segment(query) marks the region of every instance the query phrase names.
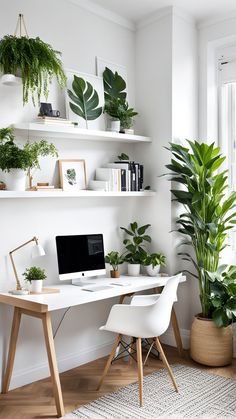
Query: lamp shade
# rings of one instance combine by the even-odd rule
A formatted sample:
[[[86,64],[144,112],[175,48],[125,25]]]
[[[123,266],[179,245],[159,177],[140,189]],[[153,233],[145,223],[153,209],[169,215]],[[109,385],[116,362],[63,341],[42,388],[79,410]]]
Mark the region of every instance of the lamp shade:
[[[1,78],[1,83],[8,86],[18,86],[22,84],[22,79],[19,77],[14,76],[16,75],[10,74],[4,74]]]
[[[34,244],[36,245],[32,248],[31,257],[34,258],[42,256],[45,256],[45,252],[42,246],[38,244]]]

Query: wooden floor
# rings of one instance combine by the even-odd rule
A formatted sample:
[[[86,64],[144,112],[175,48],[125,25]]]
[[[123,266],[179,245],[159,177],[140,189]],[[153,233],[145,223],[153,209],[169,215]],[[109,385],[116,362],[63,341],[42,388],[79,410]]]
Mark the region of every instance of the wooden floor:
[[[102,395],[113,391],[120,387],[128,385],[130,383],[137,381],[137,371],[135,362],[131,365],[122,359],[113,364],[101,390],[99,392],[95,391],[105,363],[104,358],[92,362],[61,374],[61,379],[63,395],[66,413],[70,412],[79,406],[90,402]],[[51,384],[50,379],[45,379],[34,383],[9,392],[7,395],[0,395],[0,419],[25,419],[42,418],[47,419],[56,417]],[[211,368],[203,367],[193,362],[185,352],[185,359],[178,357],[176,349],[169,347],[165,347],[166,354],[170,363],[179,363],[201,368],[211,373],[236,379],[236,358],[231,366],[220,368]],[[162,367],[162,362],[150,357],[144,370],[144,374],[148,374]],[[137,404],[138,402],[138,393],[137,395]]]

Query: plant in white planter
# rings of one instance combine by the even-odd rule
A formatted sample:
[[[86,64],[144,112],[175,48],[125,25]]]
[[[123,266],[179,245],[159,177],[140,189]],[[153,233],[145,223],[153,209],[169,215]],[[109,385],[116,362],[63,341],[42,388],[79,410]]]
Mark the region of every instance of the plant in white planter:
[[[147,274],[150,276],[155,276],[159,273],[161,265],[162,266],[166,266],[165,261],[166,261],[166,257],[163,255],[159,253],[153,253],[151,254],[147,253],[142,256],[142,261],[141,259],[142,265],[146,267]]]
[[[146,234],[146,230],[151,226],[149,224],[139,227],[137,222],[130,223],[130,230],[123,227],[119,227],[130,237],[123,241],[126,250],[125,253],[125,261],[128,262],[128,274],[132,276],[138,276],[140,273],[140,266],[142,257],[146,252],[145,247],[145,243],[151,243],[151,237]]]
[[[31,286],[31,292],[38,292],[36,293],[42,292],[43,282],[46,278],[45,270],[34,266],[30,268],[27,268],[23,274],[25,281],[26,281],[30,282]]]
[[[28,172],[29,177],[31,180],[30,171],[34,168],[40,168],[39,163],[39,157],[48,155],[57,156],[57,151],[54,145],[48,143],[44,140],[37,142],[29,143],[28,141],[22,148],[16,144],[13,132],[13,128],[2,128],[0,131],[0,169],[4,172],[5,182],[8,190],[19,191],[25,190],[26,182],[26,173]]]

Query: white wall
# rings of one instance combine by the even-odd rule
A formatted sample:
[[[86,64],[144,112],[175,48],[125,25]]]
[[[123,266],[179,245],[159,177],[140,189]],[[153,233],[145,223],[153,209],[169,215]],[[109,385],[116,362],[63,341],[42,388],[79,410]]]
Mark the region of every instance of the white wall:
[[[8,256],[8,251],[35,235],[39,237],[42,244],[46,249],[47,256],[38,263],[47,270],[48,276],[47,283],[55,283],[58,279],[55,246],[55,234],[75,234],[100,232],[104,234],[105,246],[106,251],[120,248],[119,226],[128,224],[137,215],[134,211],[136,199],[99,198],[91,199],[1,200],[0,211],[1,224],[0,243],[0,289],[6,291],[14,286],[14,279]],[[55,0],[36,2],[14,0],[3,5],[0,17],[0,37],[13,32],[18,13],[24,13],[29,34],[33,37],[38,36],[61,51],[65,67],[77,69],[83,72],[95,74],[95,55],[99,56],[127,67],[130,103],[134,103],[134,33],[128,29],[97,16],[67,1],[62,0],[59,2]],[[98,332],[98,328],[105,320],[114,300],[71,309],[67,315],[55,341],[60,370],[68,369],[79,364],[104,355],[109,352],[112,335]],[[24,319],[21,329],[13,377],[12,388],[48,375],[46,356],[43,346],[42,327],[36,319]],[[52,140],[59,149],[60,158],[86,158],[88,178],[92,176],[96,166],[112,160],[122,151],[134,156],[134,149],[128,145],[113,145],[106,143],[95,144],[72,140]],[[21,91],[0,86],[0,127],[23,120],[31,120],[37,113],[38,109],[29,105],[23,108],[21,104]],[[2,361],[1,376],[5,362],[12,310],[0,308],[0,357]],[[35,179],[57,179],[55,162],[46,158],[42,163],[42,173],[38,172]],[[31,265],[29,246],[16,255],[16,263],[19,273],[23,272],[26,266]],[[53,90],[50,97],[55,108],[59,107],[63,111],[63,96],[58,96],[57,91]],[[54,312],[53,317],[53,328],[57,326],[63,312]]]
[[[143,23],[138,30],[136,40],[136,66],[137,70],[136,95],[136,102],[141,112],[140,124],[144,131],[148,131],[153,139],[152,145],[147,149],[141,148],[137,149],[138,157],[144,156],[146,166],[149,165],[151,169],[150,185],[157,190],[157,196],[147,203],[143,202],[142,210],[144,215],[148,212],[155,230],[155,235],[152,246],[153,250],[161,251],[168,257],[167,271],[174,274],[180,266],[179,261],[176,257],[177,250],[174,234],[169,232],[175,227],[176,208],[171,204],[170,183],[167,179],[159,176],[167,172],[165,166],[170,160],[170,153],[163,147],[168,147],[169,142],[188,138],[192,139],[197,138],[197,33],[194,22],[177,9],[167,8],[165,13],[160,13],[159,18]],[[176,308],[185,345],[188,344],[189,330],[196,305],[192,303],[199,300],[193,284],[184,284],[179,287],[179,303]],[[173,336],[169,330],[166,336],[166,342],[174,344]],[[193,296],[191,296],[193,286]]]

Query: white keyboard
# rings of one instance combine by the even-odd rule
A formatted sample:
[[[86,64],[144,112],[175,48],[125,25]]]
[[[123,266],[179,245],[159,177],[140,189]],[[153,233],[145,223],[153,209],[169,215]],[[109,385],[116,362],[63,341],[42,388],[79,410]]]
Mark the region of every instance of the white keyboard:
[[[113,288],[112,286],[106,285],[93,285],[91,286],[84,286],[82,289],[82,290],[92,292],[107,290]]]

